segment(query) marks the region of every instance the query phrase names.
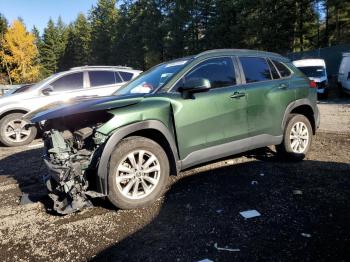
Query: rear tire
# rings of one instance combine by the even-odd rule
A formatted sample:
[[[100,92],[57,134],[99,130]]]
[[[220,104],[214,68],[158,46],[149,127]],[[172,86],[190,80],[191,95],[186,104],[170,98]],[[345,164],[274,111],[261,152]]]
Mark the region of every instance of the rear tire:
[[[131,209],[144,207],[149,205],[156,201],[163,193],[167,184],[170,171],[169,162],[167,155],[163,148],[153,140],[144,137],[134,136],[122,140],[116,147],[111,157],[108,180],[108,186],[109,190],[108,199],[117,207],[123,209]]]
[[[291,114],[288,118],[284,132],[283,141],[281,144],[276,146],[277,153],[288,160],[295,161],[300,161],[304,159],[310,148],[312,140],[313,131],[310,123],[308,119],[304,115],[296,114]]]
[[[36,126],[26,127],[24,125],[29,123],[28,121],[23,119],[23,113],[13,113],[7,115],[0,120],[0,142],[4,145],[10,147],[20,146],[25,145],[31,143],[35,139],[37,132]]]

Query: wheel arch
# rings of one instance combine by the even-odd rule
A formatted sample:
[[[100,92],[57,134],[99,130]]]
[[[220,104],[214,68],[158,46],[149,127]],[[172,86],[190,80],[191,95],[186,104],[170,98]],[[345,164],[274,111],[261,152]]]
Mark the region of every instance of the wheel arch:
[[[309,99],[300,99],[288,105],[288,106],[285,112],[282,123],[282,129],[283,131],[287,123],[288,117],[291,114],[300,114],[305,116],[309,121],[313,130],[313,134],[315,135],[318,124],[319,119],[318,118],[318,110],[313,107],[312,104]]]
[[[157,120],[147,120],[145,121],[137,122],[121,128],[115,131],[107,141],[104,146],[103,151],[101,155],[97,173],[98,179],[97,187],[98,191],[106,195],[108,194],[108,174],[110,158],[114,150],[118,144],[121,140],[127,137],[134,136],[142,136],[153,140],[162,146],[166,153],[169,159],[170,163],[170,168],[171,174],[176,174],[179,170],[179,157],[176,142],[174,136],[165,125],[161,122]]]
[[[29,110],[21,108],[13,108],[15,109],[10,109],[0,113],[0,120],[6,116],[13,113],[21,113],[25,114],[29,112]]]

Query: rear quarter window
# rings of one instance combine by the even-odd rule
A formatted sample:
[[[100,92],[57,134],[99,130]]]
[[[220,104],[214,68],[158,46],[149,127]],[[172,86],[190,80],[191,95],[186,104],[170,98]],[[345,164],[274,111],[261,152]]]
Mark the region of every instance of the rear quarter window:
[[[275,60],[272,60],[272,61],[276,67],[279,72],[282,78],[283,77],[287,77],[291,75],[291,71],[287,66],[282,63]]]
[[[132,79],[133,75],[132,73],[127,72],[119,71],[119,73],[124,81],[130,81]]]

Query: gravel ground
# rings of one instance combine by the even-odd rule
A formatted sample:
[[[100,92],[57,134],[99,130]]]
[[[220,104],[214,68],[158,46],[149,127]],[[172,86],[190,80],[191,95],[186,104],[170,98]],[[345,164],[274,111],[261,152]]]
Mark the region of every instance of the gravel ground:
[[[350,116],[349,104],[343,103],[320,104],[322,116],[321,130],[314,138],[311,152],[302,163],[289,163],[278,159],[269,147],[230,159],[184,172],[170,180],[166,195],[148,208],[127,211],[115,210],[113,206],[102,200],[96,202],[94,207],[79,213],[65,216],[54,215],[48,209],[50,202],[44,195],[45,189],[41,183],[41,175],[45,172],[40,157],[42,151],[39,140],[34,141],[31,145],[17,148],[0,148],[0,256],[3,261],[141,261],[198,261],[206,258],[216,261],[254,261],[258,260],[281,261],[350,261],[350,128],[340,129],[343,124],[348,125]],[[259,218],[243,219],[238,212],[254,208],[262,214]],[[33,204],[20,205],[20,198],[23,193],[35,200]],[[235,249],[240,251],[219,250],[214,246]],[[324,117],[324,109],[331,117]],[[346,112],[339,119],[339,112]]]
[[[321,118],[320,131],[336,132],[339,133],[350,132],[350,99],[333,99],[331,100],[323,101],[319,102],[318,106],[321,112]]]

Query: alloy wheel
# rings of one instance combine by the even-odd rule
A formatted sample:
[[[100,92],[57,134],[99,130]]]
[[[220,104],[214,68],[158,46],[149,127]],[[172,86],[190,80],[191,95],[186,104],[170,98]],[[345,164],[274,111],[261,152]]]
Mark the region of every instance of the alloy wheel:
[[[31,134],[31,130],[32,129],[24,127],[29,123],[27,121],[20,119],[14,119],[16,120],[9,121],[5,126],[5,130],[4,134],[7,139],[8,140],[12,142],[19,143],[23,142],[29,138]]]
[[[304,153],[308,145],[309,139],[309,131],[305,123],[301,122],[297,122],[292,126],[290,134],[290,142],[291,148],[294,153]]]
[[[159,161],[155,155],[148,151],[142,150],[135,150],[128,154],[120,163],[117,169],[116,180],[117,187],[121,194],[127,198],[132,199],[139,199],[144,198],[153,192],[159,182],[161,169]]]

